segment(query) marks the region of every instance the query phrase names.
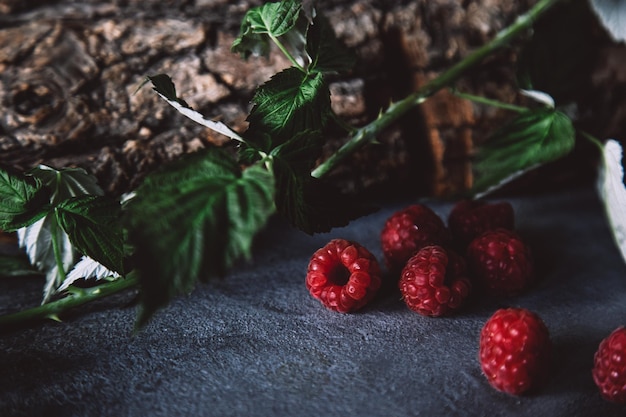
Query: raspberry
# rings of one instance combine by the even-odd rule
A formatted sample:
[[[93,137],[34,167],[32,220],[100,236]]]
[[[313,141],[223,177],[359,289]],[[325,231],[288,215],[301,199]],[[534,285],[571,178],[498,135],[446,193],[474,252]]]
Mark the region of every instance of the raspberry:
[[[530,286],[534,279],[532,256],[529,247],[514,232],[504,229],[498,229],[491,231],[487,231],[470,243],[466,255],[470,276],[483,286],[488,294],[498,296],[511,296],[519,294]]]
[[[417,204],[407,207],[391,215],[387,220],[381,233],[381,244],[387,267],[394,273],[400,271],[410,257],[423,247],[430,244],[439,245],[445,244],[448,240],[448,231],[440,217],[425,205]]]
[[[514,214],[512,206],[507,202],[493,203],[489,203],[479,200],[462,200],[457,203],[449,214],[448,221],[448,226],[453,238],[461,245],[465,247],[475,238],[487,231],[502,228],[509,230],[514,230]]]
[[[538,386],[548,376],[551,362],[551,343],[548,330],[544,323],[538,315],[526,309],[520,308],[498,309],[485,324],[480,333],[479,358],[482,370],[489,383],[498,390],[515,395],[519,395]]]
[[[612,332],[609,336],[602,340],[594,357],[594,366],[592,372],[593,378],[600,391],[602,396],[609,401],[626,404],[626,329],[623,327],[619,327]]]
[[[355,311],[367,304],[373,297],[381,285],[381,273],[378,261],[367,249],[357,243],[342,239],[333,239],[323,247],[317,250],[312,256],[308,266],[306,281],[306,286],[313,297],[319,300],[329,309],[344,313]]]
[[[436,245],[431,245],[420,249],[414,256],[410,258],[402,272],[399,283],[399,287],[405,302],[410,309],[423,315],[435,317],[444,315],[458,309],[469,294],[471,286],[470,282],[465,276],[465,265],[463,259],[454,253]]]

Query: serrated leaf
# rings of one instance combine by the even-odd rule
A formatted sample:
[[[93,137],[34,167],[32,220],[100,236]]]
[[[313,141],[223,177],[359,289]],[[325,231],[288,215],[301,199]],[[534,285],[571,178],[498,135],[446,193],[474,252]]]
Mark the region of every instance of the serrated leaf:
[[[545,108],[538,108],[522,113],[506,125],[494,133],[478,150],[474,164],[475,176],[474,192],[481,195],[498,187],[524,172],[545,163],[558,159],[571,151],[575,141],[575,133],[571,120],[564,114],[553,109]]]
[[[107,268],[103,265],[95,260],[87,256],[83,256],[79,262],[77,262],[67,275],[65,279],[58,289],[59,292],[64,291],[71,285],[72,285],[79,280],[93,279],[100,280],[107,278],[111,278],[116,279],[122,277],[118,273]]]
[[[224,123],[205,118],[202,114],[194,110],[181,98],[177,96],[175,86],[170,77],[164,73],[152,76],[147,76],[146,80],[151,82],[154,89],[159,95],[163,99],[180,113],[199,124],[209,128],[232,139],[242,141],[242,137]],[[138,89],[142,87],[145,82],[140,85]]]
[[[130,242],[135,246],[134,261],[139,271],[142,291],[142,308],[138,321],[139,326],[145,324],[155,311],[166,304],[173,297],[190,291],[198,280],[204,281],[215,275],[223,275],[238,258],[249,258],[253,236],[263,227],[273,210],[274,185],[273,176],[262,166],[255,165],[242,172],[234,159],[223,150],[212,148],[184,158],[163,171],[149,176],[137,190],[135,197],[127,203],[127,222]]]
[[[626,188],[624,185],[624,172],[622,164],[622,148],[619,142],[610,138],[603,146],[603,162],[600,167],[597,186],[600,197],[604,204],[605,210],[611,229],[613,237],[624,260],[626,263]]]
[[[46,274],[46,282],[44,286],[42,304],[48,301],[58,286],[63,282],[65,274],[74,264],[75,252],[67,234],[59,227],[56,217],[51,213],[29,226],[22,228],[17,231],[19,245],[25,249],[31,264]],[[62,274],[58,269],[56,257],[54,250],[53,239],[56,239],[60,263],[64,270]]]
[[[87,173],[83,168],[66,168],[58,170],[45,165],[40,165],[28,173],[41,181],[44,186],[51,190],[50,203],[55,204],[76,196],[87,195],[104,195],[104,192],[97,183],[97,179],[92,175]]]
[[[327,232],[336,227],[347,225],[350,221],[374,211],[373,207],[361,204],[352,196],[343,195],[335,186],[311,176],[310,171],[321,151],[322,141],[321,133],[317,131],[308,131],[297,135],[289,141],[274,149],[271,154],[273,171],[276,179],[276,202],[277,210],[289,221],[291,225],[308,234]]]
[[[0,170],[0,229],[7,231],[15,231],[22,227],[29,225],[42,218],[47,212],[49,208],[47,204],[48,200],[48,196],[47,191],[42,188],[41,182],[25,176],[13,175],[3,170]]]
[[[285,0],[283,1],[266,3],[248,10],[242,21],[240,28],[239,36],[235,40],[232,45],[231,50],[236,53],[240,53],[245,59],[252,55],[268,56],[269,51],[269,41],[271,36],[277,38],[288,33],[296,24],[300,13],[301,7],[300,2],[295,0]]]
[[[121,207],[118,201],[102,196],[81,196],[66,200],[59,204],[55,210],[58,223],[68,235],[72,243],[78,251],[94,259],[109,269],[124,274],[123,262],[124,252],[123,232],[121,222]]]
[[[253,99],[254,106],[248,118],[250,124],[249,131],[254,135],[265,134],[272,138],[274,146],[285,142],[299,133],[308,130],[320,130],[324,127],[331,112],[329,88],[322,73],[307,74],[295,68],[291,67],[275,75],[266,83],[258,88]]]
[[[307,43],[306,48],[311,60],[309,71],[315,71],[327,73],[334,73],[351,70],[355,62],[355,56],[352,51],[340,43],[335,34],[332,27],[326,18],[320,13],[314,20],[307,33]]]
[[[622,0],[590,0],[594,12],[598,16],[599,20],[611,36],[616,42],[626,42],[626,3]]]

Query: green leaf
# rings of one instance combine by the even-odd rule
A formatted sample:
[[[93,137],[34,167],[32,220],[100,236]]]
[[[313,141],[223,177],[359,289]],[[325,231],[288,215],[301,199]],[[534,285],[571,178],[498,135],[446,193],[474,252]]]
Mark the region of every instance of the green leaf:
[[[277,210],[289,221],[291,225],[308,234],[327,232],[335,227],[347,225],[351,220],[373,212],[374,208],[360,204],[354,197],[342,194],[339,190],[328,183],[312,177],[310,171],[321,152],[322,142],[322,134],[318,131],[306,131],[296,136],[289,141],[275,148],[271,153],[273,170],[276,180],[276,202]]]
[[[93,175],[89,174],[82,168],[66,168],[58,170],[48,166],[41,165],[28,172],[29,174],[38,179],[51,191],[50,202],[55,205],[72,197],[84,195],[104,195],[104,192],[97,183],[97,179]]]
[[[266,83],[258,88],[252,101],[256,104],[248,117],[250,137],[265,134],[271,137],[274,146],[285,142],[299,133],[308,130],[321,130],[325,125],[331,112],[329,88],[322,73],[316,73],[306,74],[296,68],[291,67],[275,75]]]
[[[46,216],[34,223],[17,231],[20,246],[25,248],[27,254],[31,264],[46,274],[46,282],[44,286],[42,304],[48,302],[53,293],[64,280],[66,272],[74,265],[75,257],[75,251],[73,246],[70,241],[68,236],[58,224],[56,217],[53,213],[46,214]],[[57,249],[55,254],[55,246]],[[58,268],[61,267],[62,271]]]
[[[0,169],[0,229],[7,231],[13,231],[26,226],[35,222],[44,216],[49,208],[47,204],[48,200],[48,196],[47,191],[42,188],[41,182],[25,176],[19,175],[13,175]]]
[[[318,14],[315,18],[307,33],[307,42],[306,49],[311,59],[311,64],[308,71],[315,72],[334,73],[351,70],[355,62],[355,56],[352,51],[339,42],[328,20],[322,14]]]
[[[124,270],[123,263],[124,252],[123,231],[121,223],[121,207],[118,201],[102,196],[81,196],[69,199],[59,204],[56,208],[56,215],[59,224],[68,235],[70,240],[77,250],[95,260],[110,270],[123,274]]]
[[[490,187],[494,188],[532,168],[557,159],[569,153],[574,146],[575,138],[575,133],[571,120],[564,114],[553,109],[542,107],[522,113],[506,125],[494,133],[486,143],[479,148],[474,165],[476,180],[474,186],[474,192],[486,192]]]
[[[286,0],[282,1],[267,3],[263,5],[250,9],[243,18],[238,38],[232,44],[231,50],[236,53],[240,53],[245,59],[252,55],[256,55],[267,56],[269,52],[269,42],[272,37],[276,38],[286,34],[295,26],[299,16],[301,8],[300,2],[296,0]]]
[[[181,98],[177,96],[175,86],[170,77],[165,74],[159,74],[154,76],[147,76],[145,81],[137,88],[139,89],[149,81],[153,83],[153,89],[166,101],[180,113],[199,124],[200,124],[228,137],[240,141],[244,140],[237,133],[221,122],[205,118],[202,114],[194,110]]]
[[[134,198],[128,202],[126,221],[129,231],[129,239],[135,248],[134,261],[139,271],[142,290],[142,310],[138,319],[138,326],[142,325],[161,307],[167,304],[172,297],[191,291],[197,280],[204,281],[215,275],[222,275],[237,259],[250,257],[253,237],[263,226],[273,211],[274,183],[272,174],[260,165],[255,165],[242,172],[235,160],[222,149],[210,148],[177,161],[166,170],[150,175],[138,189]]]

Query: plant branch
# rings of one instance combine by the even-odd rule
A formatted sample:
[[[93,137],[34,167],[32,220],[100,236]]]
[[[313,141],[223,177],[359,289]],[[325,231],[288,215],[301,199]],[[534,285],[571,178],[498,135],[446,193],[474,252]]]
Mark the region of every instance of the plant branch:
[[[343,145],[338,151],[312,171],[311,175],[318,178],[324,176],[337,166],[348,156],[362,146],[375,140],[378,134],[410,110],[423,102],[442,88],[450,86],[468,70],[480,63],[483,59],[509,43],[518,36],[527,31],[539,17],[543,15],[554,5],[565,0],[540,0],[526,13],[518,17],[515,22],[503,30],[493,39],[467,56],[456,64],[426,84],[416,92],[397,102],[390,105],[387,110],[376,119],[367,125],[357,130],[350,140]]]
[[[80,288],[72,286],[68,289],[68,295],[63,298],[36,307],[5,315],[0,316],[0,330],[4,330],[8,328],[16,327],[25,323],[47,318],[54,319],[60,314],[70,309],[87,303],[122,291],[137,286],[139,281],[133,275],[125,278],[119,278],[114,281],[107,282],[90,288]]]

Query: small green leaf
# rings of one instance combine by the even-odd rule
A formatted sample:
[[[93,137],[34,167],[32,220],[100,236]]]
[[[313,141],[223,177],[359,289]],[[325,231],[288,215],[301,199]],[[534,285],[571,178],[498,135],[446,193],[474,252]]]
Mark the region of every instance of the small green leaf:
[[[153,89],[163,96],[167,99],[176,102],[185,107],[190,108],[186,101],[179,97],[177,95],[174,83],[168,75],[164,74],[158,74],[153,76],[146,76],[146,80],[150,81],[153,85]],[[140,88],[147,82],[143,82],[139,88]]]
[[[276,202],[277,210],[289,221],[291,225],[308,234],[327,232],[333,228],[346,225],[350,221],[374,211],[374,208],[360,204],[354,197],[343,194],[329,183],[312,177],[310,171],[321,151],[322,143],[322,134],[318,131],[307,131],[295,136],[289,141],[275,148],[271,153],[273,170],[276,180]]]
[[[89,174],[82,168],[66,168],[58,170],[44,165],[39,166],[28,173],[38,179],[51,191],[50,203],[57,204],[70,198],[83,195],[104,195],[104,192],[97,183],[97,179],[93,175]]]
[[[19,245],[25,249],[31,264],[46,274],[46,282],[44,286],[42,304],[47,303],[54,292],[65,278],[65,272],[69,270],[73,265],[75,260],[75,251],[73,246],[70,241],[68,236],[58,224],[56,217],[53,213],[48,213],[45,217],[26,227],[17,230]],[[61,267],[62,271],[58,268]]]
[[[522,113],[506,125],[494,133],[486,143],[479,148],[474,165],[476,180],[474,186],[474,191],[479,193],[498,186],[528,170],[545,163],[558,159],[571,151],[575,141],[575,132],[571,120],[564,114],[553,109],[542,107]]]
[[[295,26],[299,16],[301,8],[300,2],[295,0],[283,0],[283,1],[267,3],[261,6],[250,9],[243,18],[238,38],[232,44],[231,50],[236,53],[240,53],[244,58],[248,58],[251,54],[265,56],[269,53],[269,45],[270,37],[276,38],[286,34]]]
[[[191,291],[197,280],[205,281],[214,275],[222,275],[238,258],[249,258],[253,236],[263,227],[273,210],[274,183],[272,174],[262,166],[256,164],[242,172],[234,159],[225,150],[210,148],[205,151],[191,155],[178,161],[163,171],[150,175],[138,189],[134,198],[128,202],[126,221],[129,231],[129,238],[135,249],[133,260],[139,272],[142,291],[142,310],[138,319],[138,326],[143,325],[161,307],[167,304],[172,297]]]
[[[322,129],[325,125],[331,112],[329,88],[323,74],[319,73],[306,74],[296,68],[291,67],[275,75],[266,83],[258,88],[252,101],[255,105],[248,118],[250,124],[249,130],[253,135],[266,134],[271,137],[274,146],[285,142],[300,132],[309,130],[313,131]]]
[[[13,231],[33,223],[45,216],[49,208],[47,191],[43,189],[40,181],[21,175],[13,175],[0,169],[0,229],[7,231]]]
[[[165,100],[180,113],[199,124],[209,128],[228,137],[240,141],[244,140],[240,136],[226,125],[224,123],[205,118],[202,114],[194,110],[181,98],[177,96],[175,86],[170,77],[165,74],[159,74],[154,76],[147,76],[145,82],[141,84],[138,88],[139,89],[149,81],[153,83],[153,89]]]
[[[122,274],[124,273],[123,263],[124,251],[123,232],[121,224],[121,207],[118,201],[102,196],[81,196],[69,199],[59,204],[56,208],[56,215],[59,224],[68,235],[70,240],[77,250],[102,264],[109,269]]]
[[[340,43],[335,34],[332,27],[324,15],[318,14],[315,18],[307,33],[307,42],[306,49],[311,59],[311,64],[308,70],[314,72],[334,73],[351,70],[355,62],[355,56],[353,52]]]

